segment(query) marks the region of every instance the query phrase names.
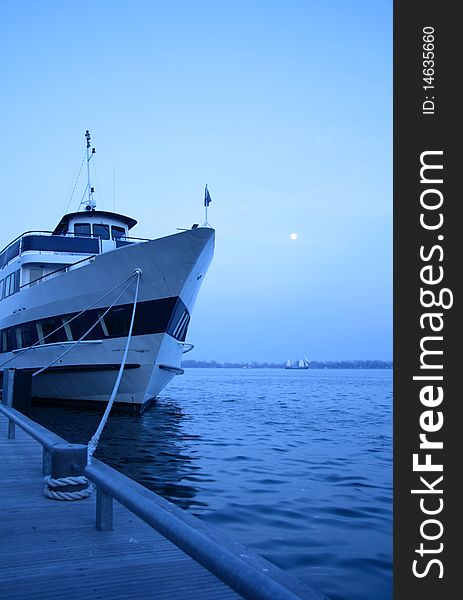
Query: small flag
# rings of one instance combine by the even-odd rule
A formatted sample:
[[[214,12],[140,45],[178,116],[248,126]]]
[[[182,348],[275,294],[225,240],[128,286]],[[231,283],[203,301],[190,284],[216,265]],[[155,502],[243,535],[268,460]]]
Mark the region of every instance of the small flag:
[[[206,207],[208,207],[211,201],[211,199],[207,186],[207,184],[205,188],[204,205]]]

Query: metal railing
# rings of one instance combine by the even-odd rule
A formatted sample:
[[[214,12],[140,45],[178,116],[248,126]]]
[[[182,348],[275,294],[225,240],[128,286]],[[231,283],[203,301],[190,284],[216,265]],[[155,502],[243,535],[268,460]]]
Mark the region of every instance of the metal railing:
[[[22,288],[30,287],[35,284],[45,280],[51,277],[60,272],[67,272],[77,265],[81,265],[85,262],[91,262],[95,259],[96,255],[90,255],[80,260],[70,264],[62,267],[33,280],[33,281],[22,284],[19,289],[24,289]]]
[[[41,425],[35,422],[13,408],[0,403],[0,413],[3,413],[8,419],[8,439],[15,439],[15,426],[17,425],[30,436],[42,445],[43,449],[42,474],[47,475],[51,474],[51,452],[54,445],[66,443],[68,442],[56,434],[50,431]]]
[[[33,234],[44,235],[52,235],[53,233],[52,231],[42,230],[41,231],[37,230],[30,230],[25,232],[24,232],[18,236],[8,244],[0,251],[0,255],[2,255],[9,247],[13,245],[23,237],[27,235]]]
[[[48,231],[27,231],[16,238],[0,252],[0,268],[2,269],[19,256],[26,252],[39,252],[37,253],[49,252],[53,253],[60,252],[68,254],[90,254],[101,253],[101,237],[84,236],[72,233],[68,233],[63,235],[58,235]],[[92,249],[79,247],[79,241],[81,246],[83,241],[97,241],[97,245],[93,245]],[[50,240],[48,247],[45,240]],[[73,239],[76,243],[72,244]],[[39,244],[37,240],[41,240]]]
[[[11,242],[0,251],[0,268],[4,268],[14,259],[26,252],[31,251],[36,251],[40,253],[48,251],[53,252],[60,251],[69,254],[74,254],[85,253],[85,251],[81,252],[77,249],[68,249],[63,248],[62,250],[46,249],[23,248],[23,241],[28,238],[32,239],[38,236],[48,237],[58,241],[67,239],[86,240],[99,240],[99,245],[97,253],[102,253],[101,243],[103,238],[97,235],[88,235],[76,234],[72,232],[68,232],[65,234],[55,234],[51,231],[39,231],[32,230],[23,233]],[[118,248],[118,242],[122,243],[121,245],[152,241],[151,239],[126,236],[102,241],[114,241]]]
[[[240,544],[229,541],[212,527],[159,496],[101,461],[93,459],[92,464],[87,465],[79,474],[84,474],[96,487],[96,526],[98,530],[111,530],[113,526],[113,498],[169,540],[223,582],[247,600],[328,600],[325,596],[312,590]],[[8,438],[15,438],[15,426],[19,427],[43,446],[43,474],[49,474],[51,464],[50,457],[54,447],[68,442],[9,406],[0,404],[0,412],[7,416],[9,423]]]

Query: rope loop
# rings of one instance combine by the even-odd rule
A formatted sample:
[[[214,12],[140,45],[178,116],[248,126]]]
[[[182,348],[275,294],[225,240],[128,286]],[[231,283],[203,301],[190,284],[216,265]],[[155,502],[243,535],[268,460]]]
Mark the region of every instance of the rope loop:
[[[88,498],[92,493],[92,488],[87,478],[83,476],[74,476],[59,478],[54,478],[46,475],[45,480],[46,485],[43,491],[44,495],[49,499],[71,501]],[[72,490],[72,486],[78,487],[80,489]]]

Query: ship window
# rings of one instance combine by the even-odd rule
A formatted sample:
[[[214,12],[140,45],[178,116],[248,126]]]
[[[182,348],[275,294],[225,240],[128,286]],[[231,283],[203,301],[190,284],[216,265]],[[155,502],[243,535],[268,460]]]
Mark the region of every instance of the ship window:
[[[35,322],[36,329],[37,333],[37,337],[40,344],[44,344],[45,343],[43,339],[44,335],[42,329],[42,325],[41,321],[37,321],[39,322]]]
[[[25,347],[31,346],[39,341],[43,344],[79,340],[102,315],[105,309],[101,308],[88,311],[82,314],[70,313],[33,321],[0,331],[0,352],[10,351],[20,346]],[[167,333],[181,342],[185,339],[189,323],[190,317],[185,305],[179,298],[171,297],[156,300],[144,301],[137,304],[133,332],[133,336]],[[97,323],[90,333],[85,336],[85,340],[97,340],[107,338],[127,337],[133,309],[133,304],[127,304],[122,306],[116,306],[110,309],[101,322]],[[59,328],[60,329],[45,339],[46,335]]]
[[[110,239],[109,229],[109,225],[99,224],[94,224],[93,227],[93,237],[100,237],[101,239],[108,240]]]
[[[74,234],[80,236],[86,236],[90,237],[91,234],[90,225],[89,223],[75,223],[74,226]]]
[[[16,335],[15,328],[11,327],[6,330],[7,332],[7,350],[10,351],[16,349]]]
[[[180,341],[184,341],[185,340],[189,324],[190,318],[188,311],[182,301],[178,300],[176,304],[175,308],[172,314],[169,325],[167,329],[167,333],[176,339]]]
[[[188,328],[190,319],[190,316],[186,308],[177,326],[172,334],[174,338],[180,341],[185,341]]]
[[[19,269],[9,275],[4,279],[3,290],[3,299],[19,291],[20,278],[20,274]]]
[[[110,337],[125,337],[128,333],[132,312],[132,306],[125,306],[123,307],[116,307],[111,309],[104,318],[107,331]]]
[[[123,227],[115,226],[111,226],[112,239],[115,240],[125,237],[125,230]]]
[[[80,315],[73,320],[68,325],[72,333],[72,338],[77,341],[95,324],[98,318],[94,311],[90,311]],[[84,340],[97,340],[104,337],[103,330],[100,323],[97,323],[95,327],[85,336]]]
[[[22,342],[24,347],[28,347],[34,345],[38,341],[37,330],[34,323],[27,323],[21,326],[22,334]]]
[[[17,326],[16,331],[16,348],[20,348],[19,349],[23,347],[22,342],[21,328]]]
[[[18,268],[12,275],[13,280],[12,283],[12,293],[16,293],[19,292],[20,284],[20,271]]]
[[[43,270],[40,268],[31,268],[30,271],[30,284],[32,285],[37,282],[37,280],[41,278],[43,275]]]
[[[11,295],[10,293],[11,275],[10,275],[5,278],[4,289],[4,298],[5,298]]]
[[[45,343],[55,343],[67,341],[66,333],[63,327],[62,328],[63,322],[60,317],[50,317],[41,321],[42,326],[43,336],[45,338]],[[58,331],[54,330],[58,329]],[[60,329],[57,328],[61,327]]]

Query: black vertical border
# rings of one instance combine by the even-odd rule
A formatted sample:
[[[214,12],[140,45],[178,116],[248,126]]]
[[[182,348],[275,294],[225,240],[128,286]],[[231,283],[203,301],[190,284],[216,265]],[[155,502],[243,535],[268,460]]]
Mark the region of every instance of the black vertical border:
[[[459,464],[463,459],[463,421],[460,416],[463,396],[458,374],[463,372],[461,301],[461,280],[463,276],[463,219],[460,215],[463,198],[461,179],[463,175],[463,139],[461,121],[462,104],[457,89],[462,86],[463,26],[457,15],[458,3],[408,0],[396,0],[394,4],[394,587],[394,600],[413,598],[421,600],[456,597],[462,593],[457,571],[463,576],[462,551],[459,539],[462,534],[463,492],[459,491],[459,475],[463,470]],[[430,247],[440,243],[444,251],[443,262],[433,262],[444,267],[443,287],[451,288],[454,295],[454,306],[444,312],[442,371],[443,376],[444,400],[438,409],[444,413],[444,427],[432,438],[444,440],[443,450],[433,452],[433,463],[439,457],[444,466],[443,473],[427,474],[430,481],[443,474],[443,511],[435,517],[441,520],[444,528],[442,538],[433,542],[421,539],[420,526],[428,517],[420,511],[420,496],[411,494],[411,490],[420,487],[419,474],[412,470],[412,454],[419,452],[420,415],[426,408],[420,403],[419,394],[423,382],[413,381],[413,375],[420,375],[420,340],[425,333],[420,327],[420,314],[427,311],[420,306],[420,270],[424,264],[419,256],[420,246]],[[420,181],[420,154],[430,150],[443,150],[443,185],[439,186],[444,195],[442,241],[437,240],[437,232],[427,231],[420,226],[420,195],[424,188]],[[435,28],[435,89],[432,94],[423,90],[422,28],[430,26]],[[442,579],[438,577],[440,569],[434,564],[426,577],[418,578],[412,572],[413,561],[419,558],[421,571],[431,558],[441,559],[444,570]],[[441,541],[444,546],[442,552],[421,557],[415,552],[422,541],[427,548],[436,548]],[[426,95],[435,97],[435,115],[423,114],[422,105]],[[428,495],[429,502],[436,502],[437,495]]]

